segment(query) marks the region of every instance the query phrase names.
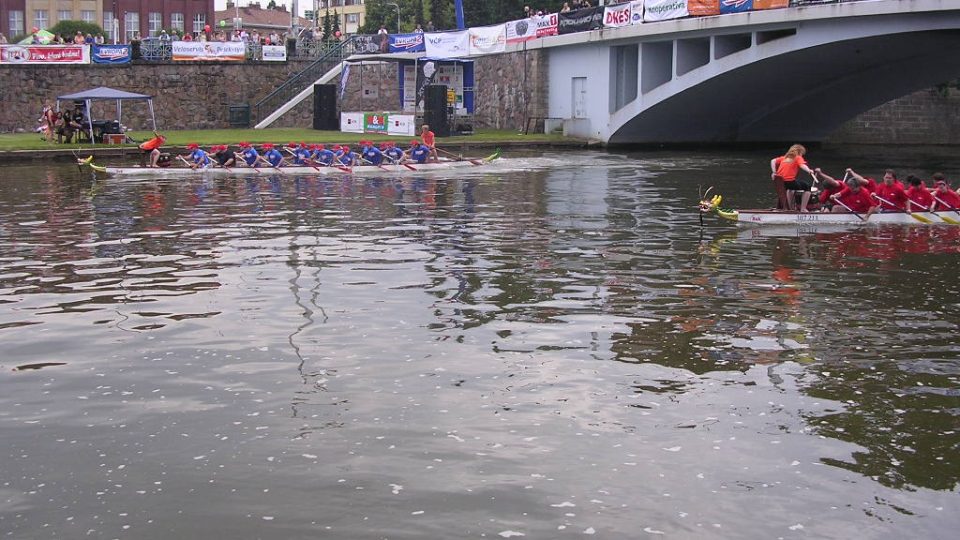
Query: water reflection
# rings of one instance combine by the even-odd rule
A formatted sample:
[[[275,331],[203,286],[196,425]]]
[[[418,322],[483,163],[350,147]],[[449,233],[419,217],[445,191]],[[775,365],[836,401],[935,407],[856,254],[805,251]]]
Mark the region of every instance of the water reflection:
[[[777,537],[802,529],[827,537],[865,526],[861,516],[822,517],[826,508],[877,497],[890,504],[867,511],[901,532],[913,531],[924,508],[955,504],[958,401],[957,292],[955,265],[960,227],[890,227],[832,231],[748,230],[711,222],[701,231],[694,208],[701,176],[734,194],[756,159],[713,155],[627,156],[585,153],[574,156],[544,156],[449,176],[355,178],[346,176],[90,179],[67,169],[25,170],[18,180],[0,185],[0,332],[5,340],[8,390],[0,406],[0,450],[25,473],[13,483],[16,532],[31,538],[47,518],[29,494],[47,467],[61,473],[63,465],[20,458],[49,443],[53,456],[72,454],[58,439],[105,449],[129,462],[150,459],[141,473],[123,469],[133,485],[161,481],[183,501],[225,501],[179,520],[177,503],[139,504],[126,487],[104,492],[100,501],[129,500],[153,519],[179,523],[181,536],[195,536],[210,515],[232,516],[237,536],[305,537],[342,522],[341,537],[377,538],[398,522],[408,525],[398,537],[463,537],[523,530],[530,536],[551,537],[559,530],[600,531],[610,538],[631,538],[637,528],[693,536],[725,520],[724,535]],[[72,469],[80,486],[116,481],[102,477],[97,453],[78,453]],[[935,516],[922,523],[933,536],[951,527]],[[290,527],[290,535],[266,529],[274,517]],[[59,493],[45,496],[70,509],[80,506]],[[141,538],[172,537],[171,531],[144,530]],[[770,512],[763,524],[754,519],[755,507]]]

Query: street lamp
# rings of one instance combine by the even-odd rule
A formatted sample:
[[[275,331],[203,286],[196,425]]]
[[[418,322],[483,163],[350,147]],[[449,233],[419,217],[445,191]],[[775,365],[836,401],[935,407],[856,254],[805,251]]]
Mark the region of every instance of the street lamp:
[[[395,7],[397,11],[397,34],[401,33],[400,26],[400,8],[398,4],[396,3],[391,2],[387,2],[386,5]]]

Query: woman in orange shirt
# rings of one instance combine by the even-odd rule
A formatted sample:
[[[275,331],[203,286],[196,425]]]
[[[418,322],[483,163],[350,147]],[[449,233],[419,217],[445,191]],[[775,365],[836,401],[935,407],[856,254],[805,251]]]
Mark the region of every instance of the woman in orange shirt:
[[[775,158],[771,162],[772,178],[775,183],[779,201],[778,208],[796,211],[795,191],[802,191],[800,212],[808,212],[807,207],[811,194],[811,184],[797,178],[800,169],[815,177],[813,170],[808,166],[803,156],[807,151],[802,145],[796,144],[790,147],[785,155]]]

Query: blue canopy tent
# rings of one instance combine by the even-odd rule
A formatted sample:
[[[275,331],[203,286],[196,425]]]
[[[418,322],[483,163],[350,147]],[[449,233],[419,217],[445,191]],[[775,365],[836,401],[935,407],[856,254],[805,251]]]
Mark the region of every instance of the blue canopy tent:
[[[122,109],[122,101],[127,100],[135,100],[146,101],[148,106],[153,129],[156,132],[156,123],[152,99],[152,96],[133,93],[106,87],[96,88],[72,94],[58,96],[58,111],[60,101],[82,101],[85,103],[86,117],[91,142],[94,142],[94,126],[90,106],[92,101],[97,100],[111,100],[116,101],[117,121],[121,121]]]

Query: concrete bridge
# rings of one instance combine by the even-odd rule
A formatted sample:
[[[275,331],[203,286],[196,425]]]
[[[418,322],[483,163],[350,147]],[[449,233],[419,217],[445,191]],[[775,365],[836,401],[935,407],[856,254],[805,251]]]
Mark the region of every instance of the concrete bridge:
[[[880,0],[809,6],[653,23],[551,37],[512,46],[507,50],[547,49],[549,66],[548,116],[561,119],[566,134],[612,143],[814,141],[824,138],[846,120],[891,100],[960,76],[960,0]]]

